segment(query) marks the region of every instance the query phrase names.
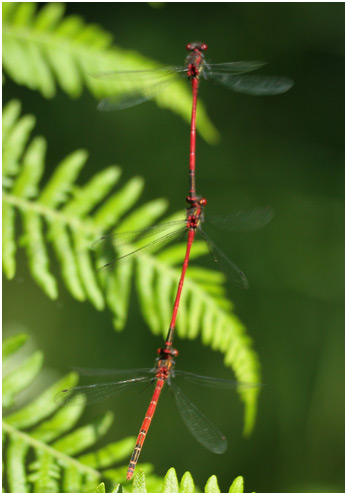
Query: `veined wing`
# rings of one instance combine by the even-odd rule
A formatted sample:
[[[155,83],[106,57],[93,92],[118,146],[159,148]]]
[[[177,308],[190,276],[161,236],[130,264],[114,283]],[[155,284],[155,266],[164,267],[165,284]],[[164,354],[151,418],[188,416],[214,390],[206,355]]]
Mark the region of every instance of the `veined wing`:
[[[55,396],[55,402],[60,405],[69,405],[90,404],[97,403],[106,399],[113,397],[137,384],[150,382],[155,379],[155,375],[150,376],[140,376],[125,380],[113,382],[88,385],[63,390]]]
[[[173,384],[170,385],[173,392],[175,401],[180,414],[187,427],[196,440],[208,450],[216,454],[223,454],[227,449],[227,439],[208,418],[206,418],[203,414],[183,393],[180,388]]]
[[[181,370],[177,370],[175,369],[173,373],[175,376],[184,378],[186,380],[196,384],[216,388],[229,390],[234,389],[241,390],[251,388],[255,388],[260,386],[260,384],[255,384],[239,382],[235,380],[223,379],[222,378],[210,377],[196,374]]]
[[[240,75],[225,74],[214,72],[210,72],[214,80],[232,90],[236,92],[252,95],[259,96],[275,95],[284,93],[292,87],[294,83],[292,80],[286,77],[266,76]]]
[[[219,263],[224,266],[232,282],[236,285],[245,289],[249,288],[248,287],[248,282],[246,276],[216,245],[205,232],[200,229],[199,231],[201,236],[204,238],[211,253],[215,262]]]
[[[206,216],[203,221],[232,232],[250,232],[258,230],[262,228],[270,222],[274,215],[273,210],[269,207],[264,208],[259,208],[248,211],[242,211],[235,213],[231,213],[227,215],[218,215]]]
[[[92,377],[103,376],[118,376],[123,375],[127,377],[135,377],[147,375],[154,376],[157,368],[145,368],[129,369],[131,370],[125,369],[109,369],[91,368],[77,367],[73,367],[73,371],[74,370],[81,375],[86,376]]]
[[[95,79],[105,79],[107,78],[115,80],[125,77],[129,81],[135,81],[139,79],[152,81],[159,80],[160,77],[164,77],[168,75],[173,73],[177,73],[186,72],[187,68],[184,66],[168,66],[164,67],[160,67],[147,69],[129,70],[115,70],[103,71],[96,73],[91,76]]]
[[[123,71],[109,72],[98,76],[98,79],[105,80],[105,87],[111,84],[115,94],[100,101],[98,105],[98,109],[104,111],[118,110],[131,107],[153,98],[167,88],[167,86],[180,77],[180,74],[186,70],[184,67],[168,67],[149,70]]]
[[[139,240],[154,236],[162,232],[181,226],[185,225],[186,220],[177,220],[147,227],[143,229],[137,229],[129,231],[116,233],[102,236],[92,243],[91,248],[92,250],[96,250],[103,246],[107,244],[119,247],[139,241]]]
[[[206,66],[207,78],[209,73],[213,76],[216,74],[229,74],[231,75],[240,74],[256,70],[266,65],[266,62],[260,61],[239,61],[235,62],[223,63],[211,64],[207,63]]]
[[[158,249],[157,248],[169,242],[174,238],[186,232],[186,227],[180,228],[175,230],[159,238],[155,239],[149,243],[119,257],[105,264],[99,268],[99,270],[110,266],[115,263],[125,259],[133,255],[136,255],[142,253],[146,250],[150,250],[154,248]]]

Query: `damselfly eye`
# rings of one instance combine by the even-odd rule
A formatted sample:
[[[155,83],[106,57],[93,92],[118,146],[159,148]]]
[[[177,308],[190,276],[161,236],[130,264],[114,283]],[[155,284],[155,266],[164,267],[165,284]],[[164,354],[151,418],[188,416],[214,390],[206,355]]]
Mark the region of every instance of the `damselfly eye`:
[[[207,200],[204,198],[202,198],[199,203],[200,203],[201,206],[205,206],[207,204]]]
[[[189,51],[193,50],[192,49],[192,47],[191,43],[188,43],[186,46],[186,50]]]
[[[208,47],[207,44],[203,43],[202,42],[200,49],[203,51],[207,51]]]

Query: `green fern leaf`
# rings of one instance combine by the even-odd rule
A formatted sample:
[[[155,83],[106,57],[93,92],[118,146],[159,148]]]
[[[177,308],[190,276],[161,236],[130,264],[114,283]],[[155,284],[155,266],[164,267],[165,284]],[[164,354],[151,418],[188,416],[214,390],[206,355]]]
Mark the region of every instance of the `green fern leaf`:
[[[103,482],[99,484],[96,488],[94,492],[97,493],[106,493],[105,489],[105,485]]]
[[[36,4],[23,2],[16,3],[4,2],[3,7],[3,65],[6,72],[15,82],[41,92],[44,97],[51,98],[56,94],[56,85],[60,86],[72,98],[80,97],[85,85],[95,97],[101,98],[117,94],[117,96],[129,90],[129,84],[127,80],[114,81],[110,78],[95,78],[100,72],[159,68],[159,64],[131,51],[123,50],[112,44],[112,37],[97,25],[86,25],[81,17],[74,15],[64,17],[65,6],[61,3],[48,3],[37,10]],[[159,94],[155,99],[158,105],[177,113],[190,123],[191,97],[189,86],[181,82],[175,82],[166,90]],[[202,104],[200,102],[197,120],[197,127],[202,136],[211,143],[218,139],[218,132],[210,121]]]
[[[208,480],[205,486],[205,493],[220,493],[220,490],[218,484],[217,479],[215,475],[212,475]]]
[[[3,407],[8,407],[12,405],[14,397],[28,386],[34,379],[41,369],[43,361],[43,357],[42,353],[38,351],[26,360],[16,369],[4,377],[2,385],[2,403]]]
[[[189,471],[185,472],[181,479],[180,485],[179,488],[179,493],[194,493],[194,481]]]
[[[74,152],[61,162],[45,186],[41,189],[39,183],[44,171],[44,156],[46,145],[43,138],[37,138],[32,141],[18,112],[18,102],[11,102],[4,109],[8,139],[3,145],[3,156],[5,175],[3,199],[3,265],[6,276],[12,279],[15,273],[15,256],[17,245],[15,226],[16,212],[21,214],[23,233],[20,240],[27,253],[30,270],[34,279],[52,299],[57,297],[57,281],[51,269],[47,245],[51,244],[61,268],[62,276],[67,289],[79,302],[88,299],[99,311],[107,304],[111,311],[116,330],[122,330],[126,323],[133,276],[135,281],[143,316],[154,334],[164,337],[170,322],[173,303],[181,270],[180,266],[185,250],[184,243],[173,247],[169,245],[158,254],[159,245],[154,244],[153,249],[142,252],[132,260],[119,264],[109,271],[96,272],[96,268],[109,260],[98,252],[94,261],[90,247],[92,241],[108,232],[112,228],[117,232],[143,228],[151,225],[165,212],[167,201],[160,199],[147,203],[128,214],[129,209],[135,205],[143,188],[143,179],[135,177],[114,194],[110,191],[120,178],[120,168],[110,167],[99,173],[83,186],[75,185],[77,177],[87,158],[86,151]],[[251,343],[244,327],[232,312],[232,306],[225,293],[224,276],[214,271],[191,266],[188,271],[177,320],[177,331],[180,338],[194,339],[201,333],[203,343],[225,354],[225,364],[232,369],[240,382],[257,384],[260,380],[259,364]],[[250,433],[254,423],[258,390],[254,388],[238,390],[246,406],[244,433]],[[208,251],[204,243],[195,241],[191,256],[192,260]],[[143,240],[120,249],[120,255],[140,248],[147,240]],[[15,149],[18,138],[21,154],[8,153],[8,143]],[[169,220],[184,218],[183,212],[172,216]],[[16,166],[6,166],[6,160],[10,160]]]
[[[28,480],[33,484],[35,493],[57,493],[59,489],[60,467],[56,464],[54,456],[49,453],[49,452],[37,449],[36,452],[37,460],[29,466],[29,469],[34,472],[28,476]]]
[[[4,449],[3,454],[7,491],[12,493],[45,492],[59,493],[61,489],[65,492],[93,492],[102,478],[113,484],[125,479],[126,467],[122,467],[115,478],[112,470],[107,468],[128,458],[133,449],[135,438],[126,438],[121,441],[84,453],[85,449],[91,449],[106,434],[114,418],[112,412],[107,412],[87,425],[75,428],[85,406],[81,404],[72,407],[59,407],[54,401],[55,394],[63,388],[74,386],[77,381],[77,375],[73,373],[54,384],[29,404],[3,418]],[[3,389],[11,401],[5,398],[4,402],[12,403],[29,379],[24,372],[28,370],[28,376],[32,379],[37,366],[36,359],[41,365],[42,355],[39,351],[3,379]],[[3,342],[7,355],[13,354],[24,340],[21,334]],[[150,472],[150,468],[145,468],[146,472]]]
[[[170,468],[166,474],[164,478],[164,482],[162,492],[165,493],[178,493],[178,481],[176,472],[174,468]]]
[[[230,487],[228,493],[244,493],[244,480],[242,476],[238,476],[233,482]]]
[[[6,454],[2,456],[5,458],[7,478],[10,493],[27,493],[28,491],[27,477],[25,467],[25,462],[29,447],[25,440],[14,435],[9,434],[9,439]]]
[[[132,486],[132,493],[147,493],[145,479],[145,474],[142,470],[138,470],[134,478],[134,480]]]
[[[9,338],[4,342],[3,341],[2,351],[3,365],[5,365],[6,364],[8,359],[18,350],[22,347],[27,340],[27,335],[25,334],[18,334],[14,336]]]

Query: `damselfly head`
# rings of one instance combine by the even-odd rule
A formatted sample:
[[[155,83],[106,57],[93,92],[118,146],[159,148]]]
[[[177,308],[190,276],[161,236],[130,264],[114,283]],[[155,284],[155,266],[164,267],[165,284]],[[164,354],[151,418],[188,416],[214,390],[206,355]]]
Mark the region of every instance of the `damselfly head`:
[[[191,42],[186,45],[186,50],[189,51],[193,51],[196,49],[200,51],[207,51],[208,47],[206,43],[198,42]]]
[[[193,197],[189,196],[186,198],[186,202],[189,204],[190,208],[194,208],[199,206],[202,207],[206,206],[207,202],[207,201],[205,198],[201,197]]]
[[[157,354],[162,358],[167,359],[169,355],[170,356],[174,357],[178,356],[179,353],[178,350],[177,350],[173,348],[160,348],[157,350]]]

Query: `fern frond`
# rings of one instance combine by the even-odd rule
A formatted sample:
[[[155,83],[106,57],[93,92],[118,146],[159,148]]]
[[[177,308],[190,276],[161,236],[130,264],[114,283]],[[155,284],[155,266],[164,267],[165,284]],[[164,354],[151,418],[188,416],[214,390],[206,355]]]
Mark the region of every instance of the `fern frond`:
[[[73,407],[66,406],[61,408],[54,402],[55,395],[63,388],[74,386],[77,382],[77,374],[71,373],[51,386],[29,404],[14,412],[3,417],[3,458],[8,492],[17,493],[37,492],[42,493],[48,492],[59,493],[62,486],[64,492],[92,492],[100,479],[106,479],[113,484],[125,479],[126,466],[114,477],[110,467],[128,458],[132,452],[135,438],[130,437],[83,454],[84,450],[93,448],[97,441],[106,434],[113,420],[111,411],[101,415],[89,424],[76,428],[76,424],[82,415],[84,408],[82,403]],[[11,397],[11,405],[18,394],[28,384],[28,379],[23,372],[24,368],[21,366],[3,378],[3,384],[6,384],[6,397]],[[22,340],[22,336],[17,336],[4,342],[4,348],[11,349],[7,357],[12,356],[18,348],[13,344]],[[38,366],[34,357],[43,355],[38,351],[24,363],[29,375],[33,376],[29,366],[36,370]],[[5,399],[5,410],[9,401]],[[145,470],[150,473],[151,465]],[[10,377],[16,376],[16,380]]]
[[[128,83],[93,77],[101,72],[158,68],[159,64],[132,51],[123,50],[113,44],[111,35],[95,24],[86,24],[81,17],[76,15],[64,16],[64,3],[48,3],[37,10],[37,4],[30,2],[3,2],[3,65],[6,72],[15,82],[41,92],[44,97],[50,98],[55,96],[57,84],[71,97],[76,98],[80,96],[85,85],[97,99],[116,94],[121,94],[129,89]],[[158,105],[177,113],[190,123],[191,97],[188,85],[177,81],[156,97]],[[218,137],[218,132],[210,121],[202,104],[200,102],[196,128],[208,142],[215,142]]]
[[[142,228],[152,225],[163,214],[167,204],[164,200],[150,201],[129,214],[129,209],[136,204],[143,187],[143,180],[136,176],[114,194],[110,191],[120,178],[120,168],[110,167],[99,173],[83,186],[76,186],[75,181],[87,158],[87,153],[82,150],[72,153],[59,164],[46,184],[41,188],[39,183],[44,171],[45,140],[39,136],[30,142],[26,126],[21,123],[28,118],[18,116],[18,102],[11,102],[4,109],[7,137],[3,147],[4,178],[3,209],[3,269],[9,280],[15,275],[15,256],[17,245],[15,230],[15,220],[17,212],[21,214],[23,234],[20,240],[26,251],[32,276],[50,298],[56,298],[58,294],[56,279],[51,269],[48,245],[52,247],[60,266],[62,277],[66,287],[75,299],[82,301],[88,298],[99,311],[107,304],[113,315],[113,322],[117,331],[123,329],[127,318],[132,280],[134,276],[143,316],[154,334],[165,336],[168,327],[185,249],[184,245],[168,246],[158,254],[158,246],[154,246],[150,252],[140,252],[134,260],[118,264],[113,270],[97,272],[90,248],[91,242],[103,235],[118,222],[117,232]],[[258,360],[244,326],[232,312],[232,305],[226,297],[223,274],[214,271],[191,266],[188,271],[177,320],[177,331],[181,338],[195,339],[200,333],[203,343],[224,354],[225,364],[232,369],[240,382],[256,384],[260,381]],[[258,390],[254,388],[243,389],[238,392],[246,406],[244,431],[249,434],[254,423]],[[191,256],[191,260],[207,252],[206,244],[195,240]],[[19,141],[21,153],[12,153]],[[170,220],[183,218],[183,213],[174,215]],[[142,244],[128,245],[129,252]]]
[[[161,489],[156,488],[155,492],[164,493],[189,493],[202,492],[195,485],[192,475],[189,471],[185,472],[179,483],[176,472],[174,468],[170,468],[165,475]],[[151,482],[149,476],[146,477],[144,471],[138,470],[133,481],[131,493],[147,493],[145,492],[154,493],[150,490],[151,486]],[[207,481],[204,489],[204,493],[221,493],[218,484],[217,477],[213,475]],[[229,489],[229,493],[243,493],[243,477],[239,476],[234,480]],[[105,491],[105,486],[99,489]],[[128,492],[128,485],[127,487],[126,486]]]

